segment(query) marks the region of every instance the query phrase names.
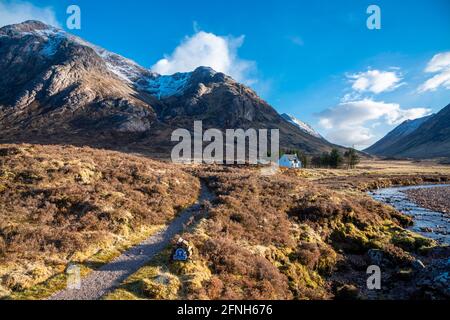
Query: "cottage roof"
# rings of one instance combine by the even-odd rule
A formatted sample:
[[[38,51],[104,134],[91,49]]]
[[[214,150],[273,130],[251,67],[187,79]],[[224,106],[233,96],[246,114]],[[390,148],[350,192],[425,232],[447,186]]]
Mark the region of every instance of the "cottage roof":
[[[288,157],[286,158],[290,161],[299,161],[298,157],[296,156],[298,155],[292,154],[285,154],[284,157]]]

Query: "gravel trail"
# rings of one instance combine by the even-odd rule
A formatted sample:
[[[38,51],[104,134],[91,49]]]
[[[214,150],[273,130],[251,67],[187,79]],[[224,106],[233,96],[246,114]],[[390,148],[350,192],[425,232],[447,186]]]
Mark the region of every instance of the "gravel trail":
[[[123,281],[142,267],[157,254],[168,246],[175,235],[182,232],[191,218],[202,214],[202,204],[206,201],[211,201],[215,196],[202,184],[201,195],[195,204],[185,210],[166,227],[140,244],[128,250],[108,264],[91,273],[81,281],[81,290],[73,290],[67,289],[59,292],[50,297],[49,300],[97,300],[116,289]]]

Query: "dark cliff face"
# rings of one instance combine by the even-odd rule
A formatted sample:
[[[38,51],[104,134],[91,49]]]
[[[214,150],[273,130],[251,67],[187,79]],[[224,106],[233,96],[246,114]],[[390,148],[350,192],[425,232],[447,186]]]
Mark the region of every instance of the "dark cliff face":
[[[205,68],[199,68],[192,73],[186,90],[180,95],[174,96],[161,100],[165,106],[161,112],[162,115],[168,122],[175,121],[180,117],[194,117],[208,124],[215,125],[219,128],[238,128],[245,127],[259,121],[279,121],[277,112],[270,106],[256,95],[252,90],[221,73],[215,73]]]
[[[76,134],[79,129],[91,131],[108,129],[118,131],[147,131],[156,118],[154,111],[149,103],[138,98],[134,90],[109,71],[104,60],[90,47],[78,42],[63,32],[36,22],[32,22],[0,29],[0,68],[2,75],[0,82],[0,96],[2,136],[18,136],[25,137],[30,133],[34,136],[58,133],[65,135]]]
[[[426,118],[422,119],[415,129],[404,132],[405,123],[401,125],[375,145],[366,150],[367,152],[378,155],[391,157],[423,159],[436,158],[450,158],[450,104],[437,114]],[[400,136],[395,134],[397,132],[404,133]]]
[[[180,128],[192,129],[194,120],[203,120],[204,128],[235,129],[279,129],[282,147],[300,149],[311,154],[318,154],[331,149],[333,145],[324,140],[307,134],[281,117],[270,105],[258,97],[254,91],[224,74],[203,66],[190,73],[181,73],[169,76],[161,76],[143,68],[129,60],[88,43],[63,31],[35,21],[29,21],[21,24],[0,28],[0,37],[0,119],[1,141],[85,144],[100,146],[146,150],[151,153],[155,150],[166,155],[171,149],[170,136],[173,129]]]

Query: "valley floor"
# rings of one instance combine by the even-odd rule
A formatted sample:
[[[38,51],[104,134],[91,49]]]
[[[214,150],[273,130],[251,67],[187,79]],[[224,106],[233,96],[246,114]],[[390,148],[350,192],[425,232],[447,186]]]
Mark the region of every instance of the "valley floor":
[[[64,270],[70,262],[83,266],[82,275],[91,274],[132,246],[171,223],[183,209],[193,204],[199,195],[201,180],[215,195],[215,199],[204,203],[202,207],[209,214],[198,216],[174,237],[183,236],[193,247],[193,257],[187,262],[171,262],[173,244],[169,244],[150,259],[147,263],[102,298],[107,299],[407,299],[450,299],[449,293],[435,282],[450,255],[450,249],[406,230],[413,219],[369,198],[365,191],[395,185],[412,185],[450,182],[450,167],[431,163],[366,161],[354,170],[328,170],[324,169],[284,170],[272,176],[261,175],[261,168],[212,166],[183,167],[110,151],[56,146],[0,145],[0,296],[11,299],[43,299],[65,288]],[[366,289],[367,266],[378,263],[383,271],[383,289],[374,293]]]

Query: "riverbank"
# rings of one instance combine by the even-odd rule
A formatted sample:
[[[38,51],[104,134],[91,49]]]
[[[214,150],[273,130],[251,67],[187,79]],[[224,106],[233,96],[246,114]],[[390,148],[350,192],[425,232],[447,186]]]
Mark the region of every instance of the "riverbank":
[[[425,237],[433,239],[442,244],[450,245],[450,225],[448,215],[425,207],[414,201],[408,194],[411,193],[424,196],[427,194],[433,194],[433,197],[437,197],[437,193],[432,189],[443,188],[449,188],[445,185],[417,185],[419,186],[396,187],[383,188],[369,193],[374,200],[390,205],[400,212],[412,218],[414,223],[409,229]],[[446,199],[436,199],[435,207],[440,207],[445,206]]]
[[[416,265],[418,267],[413,274],[409,269],[400,270],[393,278],[405,285],[400,285],[393,291],[396,291],[395,296],[409,295],[409,299],[448,299],[450,296],[450,277],[448,272],[450,265],[450,222],[447,214],[443,212],[449,208],[448,203],[449,199],[450,185],[438,185],[434,186],[426,185],[421,186],[395,187],[380,189],[368,193],[377,201],[390,205],[399,211],[413,218],[414,223],[410,230],[425,237],[430,238],[436,241],[441,245],[423,250],[416,255],[422,264]],[[425,288],[432,288],[431,292]],[[434,294],[439,291],[438,297]]]
[[[440,187],[415,189],[405,190],[404,192],[408,197],[411,201],[417,204],[422,207],[426,208],[430,210],[443,213],[450,216],[450,185],[448,186]]]

